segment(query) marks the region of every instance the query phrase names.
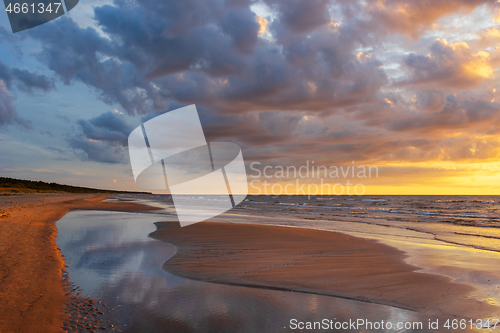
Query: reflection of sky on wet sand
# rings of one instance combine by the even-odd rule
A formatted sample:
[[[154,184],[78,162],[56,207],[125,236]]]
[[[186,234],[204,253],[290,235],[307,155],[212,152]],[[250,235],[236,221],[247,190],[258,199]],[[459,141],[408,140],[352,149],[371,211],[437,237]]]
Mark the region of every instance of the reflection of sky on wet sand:
[[[102,301],[112,308],[111,319],[119,320],[127,332],[268,332],[292,331],[288,328],[290,319],[295,318],[301,321],[320,321],[325,318],[340,321],[362,318],[372,321],[420,321],[427,325],[428,317],[395,308],[317,295],[221,285],[185,279],[171,275],[161,269],[162,263],[175,253],[175,249],[172,245],[151,239],[147,236],[156,229],[153,223],[162,219],[157,214],[76,211],[66,214],[57,224],[58,232],[57,242],[66,258],[70,280],[84,289],[83,294]]]

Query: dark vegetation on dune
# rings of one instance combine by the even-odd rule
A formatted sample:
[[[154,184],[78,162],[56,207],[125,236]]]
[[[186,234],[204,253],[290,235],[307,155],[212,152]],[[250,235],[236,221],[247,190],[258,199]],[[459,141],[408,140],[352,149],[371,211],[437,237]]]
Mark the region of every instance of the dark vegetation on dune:
[[[125,194],[139,194],[149,194],[149,192],[141,192],[119,191],[98,189],[74,186],[58,184],[56,183],[48,183],[41,181],[36,181],[24,180],[2,177],[0,177],[0,189],[8,190],[11,189],[11,192],[57,192],[80,193],[105,193],[118,194],[116,193]]]

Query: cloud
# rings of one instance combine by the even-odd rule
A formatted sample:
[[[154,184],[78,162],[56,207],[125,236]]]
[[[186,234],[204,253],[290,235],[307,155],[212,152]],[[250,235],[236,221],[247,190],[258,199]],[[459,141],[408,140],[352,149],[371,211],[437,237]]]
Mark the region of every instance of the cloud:
[[[221,20],[220,24],[223,32],[231,37],[234,48],[241,53],[246,54],[251,54],[257,42],[258,34],[260,33],[261,27],[255,14],[247,9],[236,9],[228,12],[226,16]]]
[[[3,126],[14,124],[18,125],[26,129],[32,129],[33,125],[32,122],[20,116],[17,112],[14,102],[16,98],[15,94],[12,91],[15,83],[18,89],[27,92],[33,92],[33,89],[40,89],[46,91],[54,89],[54,82],[46,76],[34,73],[24,69],[12,68],[6,64],[0,59],[0,125]]]
[[[4,83],[7,87],[10,87],[14,78],[11,70],[9,66],[4,63],[4,62],[0,60],[0,78]]]
[[[13,103],[14,98],[7,90],[5,83],[2,81],[0,81],[0,124],[3,125],[14,123],[17,116],[17,112]]]
[[[361,2],[318,0],[311,1],[267,0],[262,3],[273,15],[265,18],[254,13],[251,9],[254,2],[245,0],[174,1],[140,0],[133,3],[128,1],[116,1],[114,6],[106,5],[95,8],[95,22],[107,36],[102,36],[91,27],[81,28],[67,16],[27,32],[42,43],[41,59],[68,84],[75,79],[96,89],[101,99],[109,104],[118,103],[128,114],[146,114],[150,112],[165,110],[172,101],[184,104],[196,104],[228,114],[243,112],[275,110],[320,111],[343,108],[348,106],[378,102],[379,93],[389,82],[381,61],[374,55],[359,56],[359,47],[377,44],[389,32],[416,34],[446,15],[454,13],[465,13],[490,2],[482,0],[437,1],[391,0]],[[489,56],[483,51],[475,53],[456,44],[448,44],[442,39],[431,46],[431,57],[411,53],[403,62],[410,74],[400,84],[416,84],[434,82],[466,87],[475,85],[493,74]],[[263,18],[270,37],[262,38]],[[65,30],[63,41],[57,32]],[[339,19],[341,24],[331,23]]]
[[[406,34],[416,38],[420,35],[427,29],[431,28],[436,21],[448,15],[460,13],[463,16],[471,12],[478,7],[482,5],[489,5],[493,10],[494,2],[487,0],[370,0],[363,10],[370,18],[370,24],[374,26],[378,30],[385,30],[390,32]]]
[[[110,146],[110,145],[103,142],[86,140],[82,139],[74,138],[67,140],[71,147],[79,152],[77,155],[83,160],[93,161],[97,162],[106,163],[128,163],[128,156],[123,148]]]
[[[429,47],[430,55],[418,55],[413,53],[407,56],[403,63],[410,69],[411,76],[397,83],[400,85],[432,84],[438,87],[442,87],[467,88],[475,86],[481,83],[485,80],[493,77],[493,70],[489,53],[484,51],[475,52],[470,49],[468,44],[464,42],[452,43],[448,43],[446,40],[438,39]]]
[[[26,32],[42,44],[38,58],[65,83],[81,82],[96,90],[100,99],[130,115],[140,114],[143,122],[169,110],[193,103],[197,105],[208,140],[238,141],[249,160],[285,160],[298,164],[306,156],[334,163],[345,161],[420,161],[488,158],[496,154],[496,144],[490,130],[498,125],[498,105],[492,92],[500,57],[490,44],[476,40],[453,26],[455,18],[462,18],[478,8],[489,10],[494,5],[485,0],[403,0],[331,1],[265,0],[261,2],[242,0],[173,1],[147,0],[128,1],[120,0],[111,5],[95,6],[94,19],[99,31],[90,27],[83,28],[66,16]],[[131,127],[124,116],[109,112],[95,118],[78,121],[80,136],[68,140],[84,159],[110,163],[125,162],[126,138]],[[437,24],[449,23],[453,34],[446,40],[437,32],[428,32]],[[20,81],[12,70],[4,74],[6,82]],[[479,30],[492,35],[496,30],[482,26]],[[256,5],[266,10],[255,10]]]
[[[33,127],[31,121],[27,120],[22,117],[18,115],[14,103],[15,98],[8,90],[6,85],[3,80],[0,80],[0,126],[15,124],[20,126],[26,129],[32,129]]]
[[[181,104],[174,101],[173,101],[169,103],[168,109],[164,110],[154,111],[147,114],[141,117],[141,122],[144,123],[151,119],[169,111],[175,110],[184,107],[188,105],[186,104]],[[206,110],[201,107],[197,107],[197,111],[202,113],[211,112],[208,110]]]
[[[81,132],[76,135],[69,138],[68,142],[71,147],[79,152],[79,157],[84,160],[88,160],[105,163],[128,163],[128,157],[126,153],[127,140],[128,136],[134,127],[128,123],[123,115],[118,110],[109,111],[89,120],[85,120],[81,119],[77,121]]]
[[[415,96],[416,105],[422,110],[431,111],[437,111],[441,110],[444,106],[446,102],[445,98],[445,94],[441,91],[437,90],[428,90],[424,91],[418,91]]]
[[[413,129],[423,129],[441,131],[448,129],[462,130],[475,127],[479,129],[478,125],[482,123],[490,126],[499,124],[500,116],[500,104],[485,100],[470,98],[463,100],[458,100],[455,95],[450,95],[446,97],[446,103],[440,111],[435,113],[408,113],[407,116],[400,116],[399,119],[395,119],[387,125],[390,129],[397,131],[405,131]]]
[[[266,4],[275,12],[277,13],[278,18],[275,23],[275,29],[277,24],[282,25],[281,30],[286,30],[292,33],[300,33],[310,31],[318,27],[325,25],[330,22],[328,7],[332,5],[332,2],[327,0],[312,0],[308,1],[294,0],[265,0]]]
[[[89,139],[93,140],[106,141],[118,144],[122,146],[126,146],[128,136],[133,129],[131,125],[127,123],[124,117],[117,111],[113,112],[109,111],[89,120],[83,120],[81,119],[77,122],[85,136]]]
[[[33,89],[40,89],[46,92],[56,88],[55,87],[53,80],[44,75],[33,73],[27,70],[14,68],[11,72],[18,82],[17,88],[26,92],[33,92]]]
[[[118,103],[130,114],[142,114],[166,109],[171,101],[187,104],[195,103],[218,109],[228,113],[272,109],[319,110],[373,101],[378,90],[387,83],[387,77],[381,67],[382,63],[376,59],[360,62],[355,51],[361,35],[348,29],[334,30],[329,28],[328,1],[296,2],[273,2],[268,4],[279,13],[270,26],[270,32],[277,35],[280,29],[288,28],[287,37],[272,41],[259,37],[258,17],[250,8],[250,1],[227,1],[223,7],[219,1],[209,1],[188,7],[190,2],[180,4],[169,1],[142,0],[134,8],[120,1],[116,6],[103,6],[95,8],[95,18],[99,26],[110,38],[102,37],[92,28],[81,29],[69,18],[63,17],[28,33],[42,43],[41,59],[67,83],[77,80],[97,89],[101,99],[108,103]],[[65,30],[64,40],[55,32]]]
[[[44,75],[33,73],[27,70],[23,69],[16,68],[12,68],[7,65],[0,59],[0,80],[1,78],[9,89],[10,89],[14,83],[17,83],[17,89],[27,92],[33,92],[33,89],[40,89],[47,92],[55,88],[54,81],[50,78]]]

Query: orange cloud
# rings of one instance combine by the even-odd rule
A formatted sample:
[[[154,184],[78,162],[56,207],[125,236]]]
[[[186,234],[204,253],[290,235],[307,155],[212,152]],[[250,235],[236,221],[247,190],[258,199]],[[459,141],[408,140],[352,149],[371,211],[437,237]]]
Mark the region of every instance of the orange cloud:
[[[484,80],[493,78],[497,63],[490,58],[490,53],[482,50],[477,52],[472,51],[466,42],[449,43],[446,39],[438,39],[429,47],[431,52],[428,56],[422,55],[410,54],[405,60],[405,64],[410,70],[409,77],[399,81],[397,85],[433,84],[437,86],[441,89],[445,87],[464,88],[476,86],[482,83]]]
[[[489,78],[493,76],[493,70],[489,63],[489,53],[483,51],[479,51],[478,53],[473,55],[473,59],[468,63],[463,66],[465,72],[472,76],[472,77]]]
[[[380,22],[386,26],[391,32],[402,33],[416,37],[427,29],[433,29],[437,20],[447,15],[456,13],[465,14],[469,13],[479,6],[485,4],[491,4],[491,1],[483,0],[476,1],[462,0],[440,0],[436,1],[432,0],[372,0],[367,7],[370,15],[375,21]]]
[[[500,27],[491,27],[493,28],[489,28],[485,29],[485,33],[484,35],[492,37],[500,37]]]
[[[258,30],[259,35],[261,35],[265,33],[268,25],[268,22],[265,18],[261,16],[257,16],[256,18],[257,22],[259,25],[259,32]]]

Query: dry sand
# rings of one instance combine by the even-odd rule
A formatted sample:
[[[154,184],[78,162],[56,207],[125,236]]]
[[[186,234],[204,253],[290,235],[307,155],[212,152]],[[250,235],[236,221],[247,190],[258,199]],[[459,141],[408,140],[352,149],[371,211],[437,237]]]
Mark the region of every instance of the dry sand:
[[[64,262],[55,242],[57,233],[55,222],[70,210],[79,209],[128,211],[150,210],[154,208],[128,203],[106,203],[100,202],[110,196],[106,195],[84,194],[30,194],[20,196],[0,197],[0,332],[60,332],[64,317],[64,303],[67,299],[61,279]]]
[[[448,277],[417,272],[418,268],[405,263],[405,254],[397,249],[372,241],[333,232],[295,228],[242,224],[210,223],[200,223],[182,228],[171,222],[159,222],[151,237],[171,243],[178,247],[177,254],[164,264],[164,269],[176,275],[192,279],[226,284],[306,292],[335,296],[393,306],[430,315],[464,318],[498,318],[500,308],[480,301],[470,296],[475,289],[470,285],[454,283]]]

